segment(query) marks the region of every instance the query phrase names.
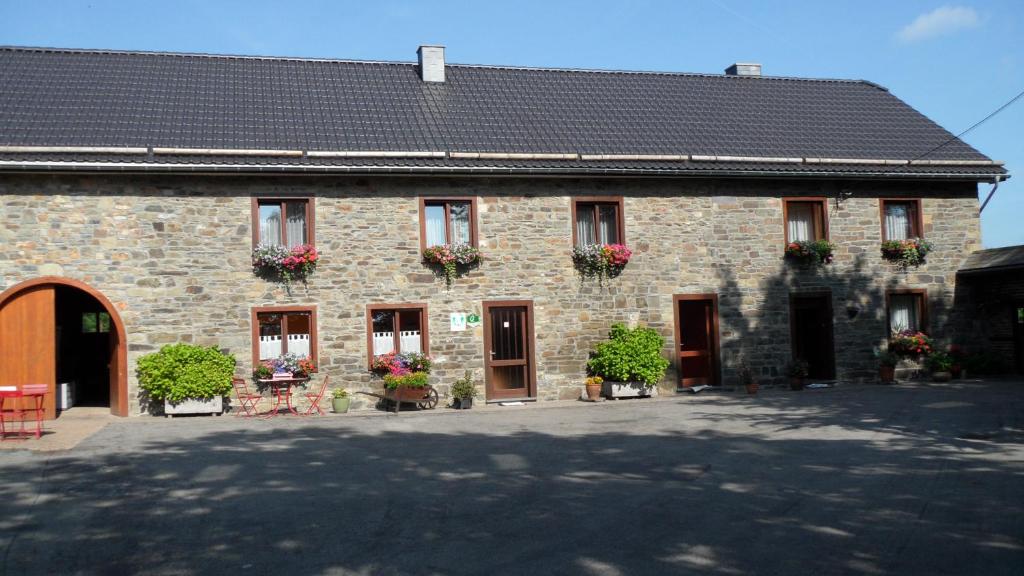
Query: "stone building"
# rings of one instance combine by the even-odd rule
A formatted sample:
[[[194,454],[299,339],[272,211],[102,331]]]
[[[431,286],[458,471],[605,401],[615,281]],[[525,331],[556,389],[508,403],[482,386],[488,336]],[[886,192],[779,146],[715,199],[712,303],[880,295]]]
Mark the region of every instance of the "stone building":
[[[806,358],[816,379],[872,379],[877,370],[873,352],[895,327],[916,327],[948,341],[959,319],[953,303],[958,270],[966,255],[980,248],[977,185],[1007,177],[1004,169],[871,82],[766,77],[756,65],[734,65],[723,75],[540,69],[446,64],[441,47],[420,47],[418,63],[371,62],[0,47],[0,365],[0,380],[77,381],[79,397],[125,415],[147,411],[134,374],[137,358],[170,342],[216,345],[235,354],[242,375],[263,357],[287,350],[311,354],[333,382],[355,391],[380,387],[367,368],[375,354],[393,350],[429,352],[436,360],[431,380],[440,390],[471,369],[486,400],[575,398],[579,395],[589,352],[615,322],[649,325],[662,333],[671,367],[660,389],[666,394],[693,383],[730,384],[742,357],[766,384],[779,380],[791,359]],[[258,244],[315,245],[321,261],[307,281],[288,284],[254,275],[251,250]],[[601,281],[580,276],[571,257],[574,243],[626,244],[633,255],[619,276]],[[483,261],[447,283],[421,256],[428,245],[462,242],[478,245]],[[904,269],[881,258],[882,240],[925,237],[933,246],[924,263]],[[835,244],[831,264],[801,264],[785,259],[787,245],[824,239]]]

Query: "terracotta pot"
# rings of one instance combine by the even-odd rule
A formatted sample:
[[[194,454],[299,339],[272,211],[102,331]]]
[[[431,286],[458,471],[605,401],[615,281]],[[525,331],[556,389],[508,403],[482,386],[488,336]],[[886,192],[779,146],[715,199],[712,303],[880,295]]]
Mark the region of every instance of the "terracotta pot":
[[[588,399],[595,402],[601,399],[602,384],[586,384],[586,390]]]
[[[790,377],[790,389],[795,391],[804,390],[804,377]]]
[[[895,366],[889,366],[881,365],[879,368],[879,378],[882,383],[893,383],[895,380]]]
[[[958,364],[951,365],[950,371],[953,379],[960,379],[962,376],[962,366]]]
[[[748,394],[752,395],[757,394],[759,387],[758,383],[752,382],[745,385],[746,390]]]

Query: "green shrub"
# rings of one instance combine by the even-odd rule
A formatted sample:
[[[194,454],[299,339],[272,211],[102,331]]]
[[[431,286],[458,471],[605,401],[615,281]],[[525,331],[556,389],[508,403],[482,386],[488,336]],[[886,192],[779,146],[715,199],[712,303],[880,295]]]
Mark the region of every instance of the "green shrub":
[[[478,394],[473,382],[471,372],[467,370],[462,378],[456,381],[451,387],[450,393],[453,398],[461,400],[475,398]]]
[[[948,353],[937,351],[926,357],[925,362],[929,369],[935,372],[948,372],[951,368],[953,364],[953,359]]]
[[[669,365],[668,361],[661,356],[661,351],[664,346],[664,339],[653,328],[639,327],[630,330],[621,323],[612,324],[608,341],[598,343],[587,365],[591,373],[610,381],[627,382],[640,382],[649,387],[656,385],[663,377]]]
[[[139,358],[137,372],[140,388],[149,394],[150,398],[159,401],[166,400],[176,404],[187,399],[207,399],[228,394],[231,390],[236,361],[232,355],[222,353],[215,347],[204,347],[187,344],[165,345],[157,352]]]

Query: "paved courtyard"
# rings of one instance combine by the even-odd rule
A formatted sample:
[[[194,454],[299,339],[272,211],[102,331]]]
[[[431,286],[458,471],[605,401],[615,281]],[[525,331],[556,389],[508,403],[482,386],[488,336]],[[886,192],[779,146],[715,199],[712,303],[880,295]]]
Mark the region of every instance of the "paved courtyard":
[[[625,574],[987,574],[1023,574],[1024,564],[1024,383],[1003,381],[940,385],[854,386],[805,392],[768,391],[756,397],[734,394],[483,411],[248,421],[229,417],[118,420],[66,453],[0,451],[0,574],[325,574]]]

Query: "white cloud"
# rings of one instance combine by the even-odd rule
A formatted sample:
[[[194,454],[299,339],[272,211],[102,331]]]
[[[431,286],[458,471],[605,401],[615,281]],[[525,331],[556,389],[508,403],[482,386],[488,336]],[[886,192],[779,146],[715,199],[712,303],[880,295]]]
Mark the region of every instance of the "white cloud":
[[[980,19],[977,13],[973,8],[958,6],[944,6],[919,16],[912,22],[900,30],[897,35],[900,41],[907,43],[915,42],[953,33],[965,29],[974,28],[980,25]]]

